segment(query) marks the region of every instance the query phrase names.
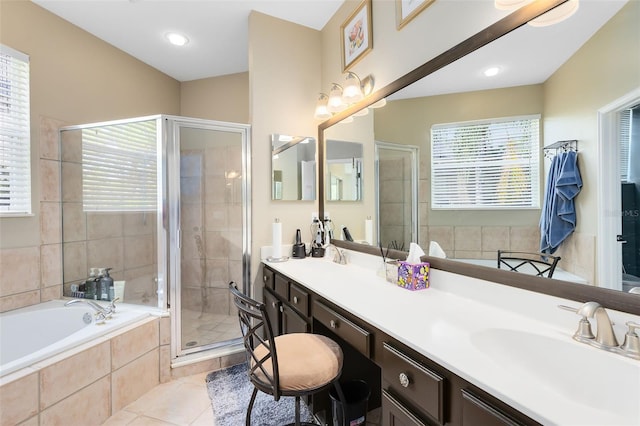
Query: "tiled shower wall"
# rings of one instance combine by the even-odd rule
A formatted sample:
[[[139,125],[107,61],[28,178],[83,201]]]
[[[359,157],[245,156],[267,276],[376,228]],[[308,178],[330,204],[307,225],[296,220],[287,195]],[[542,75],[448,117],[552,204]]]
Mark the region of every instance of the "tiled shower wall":
[[[379,204],[381,221],[380,226],[380,240],[387,246],[392,242],[396,242],[398,248],[404,244],[404,249],[408,250],[411,237],[411,161],[409,157],[389,158],[379,160]]]
[[[229,281],[242,282],[242,196],[241,163],[242,147],[238,146],[224,146],[181,152],[181,193],[182,263],[181,274],[182,296],[182,307],[191,310],[228,315],[233,313],[231,309],[232,304],[228,288]]]
[[[51,118],[41,117],[39,125],[40,155],[39,161],[32,166],[39,168],[39,180],[36,184],[40,187],[40,244],[35,246],[1,249],[0,254],[0,312],[6,311],[62,297],[62,249],[60,175],[60,159],[58,145],[58,128],[66,124]]]

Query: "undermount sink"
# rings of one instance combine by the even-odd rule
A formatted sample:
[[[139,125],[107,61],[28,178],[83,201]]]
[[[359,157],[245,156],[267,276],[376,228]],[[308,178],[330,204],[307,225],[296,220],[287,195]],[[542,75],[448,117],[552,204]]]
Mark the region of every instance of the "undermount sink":
[[[632,424],[640,424],[640,362],[614,354],[574,341],[568,336],[557,337],[502,328],[492,328],[471,333],[471,342],[481,352],[518,379],[542,386],[564,398],[598,411],[610,413]]]

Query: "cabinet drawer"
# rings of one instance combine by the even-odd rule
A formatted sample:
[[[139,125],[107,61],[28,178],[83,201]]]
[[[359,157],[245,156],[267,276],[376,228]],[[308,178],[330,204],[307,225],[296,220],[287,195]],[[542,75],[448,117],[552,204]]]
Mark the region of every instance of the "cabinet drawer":
[[[282,298],[286,301],[290,300],[289,299],[289,281],[284,277],[278,274],[275,274],[274,285],[275,292]]]
[[[265,287],[272,289],[274,289],[274,272],[271,270],[263,266],[263,283]]]
[[[462,426],[520,426],[524,424],[516,420],[498,408],[466,389],[462,389]]]
[[[387,391],[383,390],[382,393],[382,409],[383,425],[394,426],[427,426],[427,423],[423,422],[420,418]]]
[[[344,317],[332,309],[320,302],[314,300],[314,318],[337,335],[343,339],[366,357],[370,357],[370,333]]]
[[[289,301],[293,307],[306,317],[309,317],[309,297],[308,293],[294,283],[290,283],[289,294]]]
[[[388,384],[388,388],[392,389],[394,393],[408,400],[431,416],[440,423],[444,424],[444,377],[423,365],[389,344],[383,342],[383,377]]]

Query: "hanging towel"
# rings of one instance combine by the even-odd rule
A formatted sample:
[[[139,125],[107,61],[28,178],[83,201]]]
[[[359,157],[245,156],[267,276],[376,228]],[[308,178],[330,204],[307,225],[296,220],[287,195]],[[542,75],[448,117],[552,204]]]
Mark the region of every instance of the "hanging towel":
[[[554,158],[549,173],[540,223],[541,235],[540,251],[551,254],[555,252],[561,243],[574,231],[576,224],[575,198],[581,190],[582,182],[577,161],[577,153],[573,151],[559,153]]]

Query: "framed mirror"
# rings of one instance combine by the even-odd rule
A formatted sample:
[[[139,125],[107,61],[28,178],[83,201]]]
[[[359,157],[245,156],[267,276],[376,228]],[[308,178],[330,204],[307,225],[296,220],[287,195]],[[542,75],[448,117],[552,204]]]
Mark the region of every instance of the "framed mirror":
[[[316,142],[315,138],[304,136],[294,136],[278,134],[271,134],[272,152],[272,200],[292,201],[301,200],[315,200],[317,187],[316,182]]]
[[[424,138],[432,124],[487,118],[470,114],[466,117],[432,117],[439,112],[435,109],[428,111],[418,104],[432,98],[441,109],[448,102],[449,108],[463,115],[473,110],[497,116],[540,114],[543,121],[540,131],[542,146],[564,139],[578,139],[584,185],[590,191],[584,191],[578,207],[578,216],[582,222],[563,256],[573,261],[572,271],[577,275],[586,276],[588,284],[597,284],[598,269],[616,260],[610,254],[602,257],[595,242],[601,218],[596,187],[600,185],[598,156],[597,121],[599,108],[639,87],[638,63],[630,63],[626,48],[607,49],[607,43],[617,36],[637,48],[638,5],[633,2],[612,2],[598,1],[581,4],[580,12],[565,23],[572,23],[570,28],[535,28],[521,25],[559,2],[535,2],[547,9],[534,9],[533,4],[523,8],[409,73],[377,92],[365,102],[354,106],[320,125],[320,134],[359,110],[386,97],[387,107],[375,111],[371,132],[376,140],[419,145],[421,150],[420,173],[419,242],[426,249],[430,240],[450,241],[447,254],[454,258],[457,252],[477,252],[478,257],[493,255],[495,249],[482,239],[485,226],[507,226],[505,237],[511,242],[525,243],[534,249],[539,245],[538,225],[540,209],[532,209],[517,215],[509,214],[498,222],[486,225],[479,222],[483,216],[490,220],[496,217],[491,211],[443,211],[440,219],[430,206],[429,168],[423,168],[430,163],[430,142]],[[533,279],[518,273],[509,273],[506,280],[503,271],[446,260],[443,267],[451,271],[579,300],[601,300],[610,304],[629,307],[627,298],[634,299],[634,295],[556,280],[556,284],[541,285],[540,281],[552,281],[547,279]],[[480,65],[500,59],[509,60],[505,68],[520,70],[520,66],[537,70],[539,74],[527,81],[517,78],[527,76],[525,72],[516,72],[479,87],[475,76]],[[604,50],[605,63],[616,63],[614,52],[623,55],[617,59],[627,64],[628,68],[603,66],[603,53],[589,53],[582,48],[599,48]],[[546,160],[540,146],[540,183],[543,190],[550,161]],[[525,96],[511,96],[515,91],[532,92],[531,97],[515,106],[515,101]],[[456,233],[455,226],[441,222],[452,218],[467,226]],[[581,34],[576,42],[562,38],[559,34]],[[557,54],[556,47],[570,48],[570,54],[564,57]],[[585,116],[589,119],[588,132],[583,119],[574,115]],[[469,248],[455,246],[456,241],[470,244]],[[412,103],[411,108],[400,108],[401,102]],[[496,245],[505,240],[493,235]],[[608,77],[603,71],[620,71]],[[418,143],[413,136],[418,134],[424,136]],[[605,79],[598,82],[596,74]],[[498,56],[502,52],[508,52],[507,56]],[[638,304],[630,300],[636,310]],[[565,124],[562,120],[573,119]],[[417,122],[421,127],[412,127]]]

